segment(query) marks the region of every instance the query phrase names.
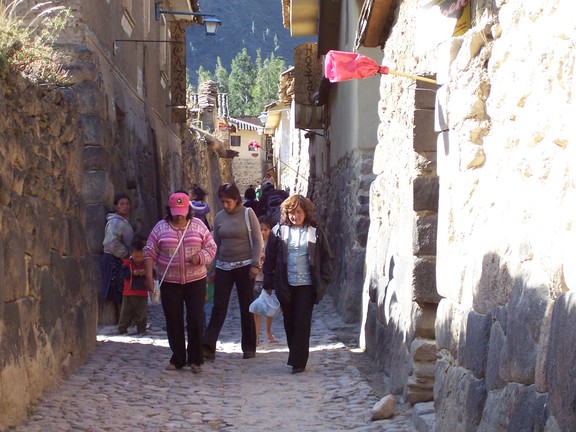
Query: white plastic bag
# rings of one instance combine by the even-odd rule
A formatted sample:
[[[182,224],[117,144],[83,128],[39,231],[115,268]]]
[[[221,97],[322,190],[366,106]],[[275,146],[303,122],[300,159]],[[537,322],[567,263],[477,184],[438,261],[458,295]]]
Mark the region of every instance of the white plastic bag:
[[[274,291],[273,290],[270,296],[266,291],[267,290],[262,290],[258,298],[256,299],[250,304],[249,309],[250,312],[257,315],[261,315],[269,317],[275,317],[281,311],[280,304]]]

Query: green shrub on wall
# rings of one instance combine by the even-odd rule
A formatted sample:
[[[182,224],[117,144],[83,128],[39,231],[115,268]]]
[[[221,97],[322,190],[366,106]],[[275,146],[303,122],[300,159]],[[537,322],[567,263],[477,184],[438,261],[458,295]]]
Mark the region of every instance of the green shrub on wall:
[[[0,0],[0,77],[5,78],[10,71],[18,71],[32,81],[42,83],[53,83],[59,85],[68,85],[69,81],[67,72],[58,60],[57,52],[54,48],[54,44],[61,32],[66,26],[71,14],[70,9],[60,6],[53,6],[51,1],[44,2],[25,10],[27,2],[23,0],[15,0],[8,2]]]

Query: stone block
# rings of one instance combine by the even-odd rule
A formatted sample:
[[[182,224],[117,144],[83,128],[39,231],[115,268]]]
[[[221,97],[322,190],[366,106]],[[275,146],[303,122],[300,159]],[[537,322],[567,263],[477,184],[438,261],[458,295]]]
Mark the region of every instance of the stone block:
[[[410,351],[414,362],[420,362],[435,363],[436,359],[437,349],[435,340],[429,339],[415,338],[411,344]]]
[[[108,197],[113,196],[113,187],[108,173],[103,171],[86,171],[84,177],[82,193],[87,204],[92,204],[102,202],[108,202]]]
[[[465,431],[474,432],[478,430],[487,395],[484,380],[475,379],[470,372],[463,368],[453,366],[446,358],[437,361],[434,388],[434,398],[436,410],[436,426],[438,431]]]
[[[460,332],[459,349],[458,358],[461,366],[470,370],[477,379],[484,378],[485,374],[491,324],[491,315],[482,315],[471,310],[467,312],[465,328]]]
[[[412,370],[407,383],[406,395],[407,399],[411,404],[415,404],[421,402],[433,401],[433,389],[435,373],[436,351],[436,346],[433,340],[429,340],[415,339],[412,343],[410,349],[410,362],[412,365]]]
[[[92,229],[86,231],[86,238],[88,253],[95,254],[99,254],[103,253],[103,247],[102,243],[103,241],[106,222],[107,207],[102,203],[97,203],[86,206],[86,226],[92,227]]]
[[[524,281],[520,278],[515,281],[509,302],[508,311],[508,319],[506,332],[507,338],[504,346],[501,367],[502,378],[506,381],[516,382],[529,385],[534,383],[535,374],[536,358],[540,333],[548,302],[548,286],[542,286],[537,288],[525,286]]]
[[[427,414],[421,415],[416,418],[412,417],[412,424],[415,432],[436,432],[436,418],[435,414],[431,413],[432,414]]]
[[[427,402],[423,403],[419,403],[414,405],[412,411],[412,419],[414,419],[418,417],[423,415],[434,414],[435,412],[434,403],[432,402]]]
[[[10,233],[9,241],[3,244],[4,256],[5,284],[0,291],[2,295],[2,301],[7,302],[14,301],[25,296],[26,288],[26,284],[24,283],[27,267],[26,258],[27,254],[26,247],[26,234],[21,231],[14,231]]]
[[[548,358],[549,343],[551,339],[551,330],[554,302],[550,301],[544,318],[542,327],[540,331],[540,336],[537,350],[536,359],[535,382],[537,391],[541,393],[547,393],[549,390],[547,378]]]
[[[564,293],[557,298],[554,304],[548,350],[547,378],[549,391],[549,399],[548,408],[550,415],[554,416],[561,430],[572,431],[576,430],[576,350],[576,292]]]
[[[84,151],[84,169],[90,171],[108,171],[110,164],[110,155],[107,150],[100,146],[85,146]]]
[[[358,217],[356,224],[356,239],[358,244],[361,248],[365,248],[367,244],[368,233],[370,226],[370,222],[369,218]],[[363,263],[360,263],[361,267],[363,268]],[[361,257],[364,258],[364,255]]]
[[[436,151],[437,135],[438,134],[435,130],[434,125],[434,118],[435,114],[433,109],[417,109],[414,113],[413,149],[417,152],[432,152]]]
[[[406,388],[406,397],[409,403],[414,404],[425,402],[433,401],[433,388],[434,378],[432,373],[431,377],[427,375],[421,376],[413,375],[409,377]],[[430,365],[429,369],[433,371],[433,365]]]
[[[504,388],[488,391],[482,419],[476,430],[479,432],[490,432],[506,430],[507,431],[512,429],[503,428],[502,425],[507,425],[515,402],[518,398],[521,392],[526,387],[521,384],[515,383],[509,383]],[[456,401],[459,399],[452,399]]]
[[[436,262],[435,258],[416,258],[414,261],[413,280],[412,287],[412,300],[419,303],[439,303],[441,299],[436,290]]]
[[[416,216],[415,232],[413,236],[413,251],[414,255],[419,256],[425,255],[432,256],[436,256],[436,245],[438,225],[438,215],[433,213],[432,215],[420,216]]]
[[[412,313],[411,321],[414,328],[415,336],[419,338],[430,339],[435,339],[435,325],[437,304],[425,303],[415,304]]]
[[[502,351],[506,340],[506,336],[498,320],[491,325],[490,332],[487,356],[487,362],[485,375],[486,377],[486,385],[488,390],[492,390],[501,388],[505,385],[500,372],[500,364],[502,360]]]
[[[434,110],[435,106],[436,94],[438,87],[436,84],[429,83],[421,81],[416,81],[415,101],[415,105],[416,109]]]
[[[86,235],[82,223],[77,219],[70,217],[65,217],[67,232],[67,241],[65,245],[65,251],[64,255],[70,256],[79,259],[87,253],[86,240],[85,242]],[[94,225],[89,227],[94,228]]]
[[[513,431],[541,431],[545,430],[545,425],[548,417],[546,403],[547,405],[548,395],[537,392],[536,388],[532,385],[521,390],[516,400],[514,401],[508,424],[508,430]]]
[[[436,342],[439,350],[448,350],[453,357],[457,359],[457,342],[459,339],[463,312],[457,308],[457,304],[447,299],[442,299],[438,305],[435,328]]]
[[[425,210],[437,212],[438,210],[439,194],[439,180],[437,176],[422,176],[414,179],[413,186],[413,203],[414,211],[421,211]]]
[[[83,144],[86,146],[94,145],[92,146],[100,146],[104,144],[104,140],[103,131],[104,126],[102,120],[99,116],[95,115],[84,115],[79,118],[79,122],[82,132]]]
[[[105,105],[106,99],[102,97],[102,93],[101,90],[97,84],[89,82],[84,82],[73,87],[76,89],[75,96],[79,115],[84,115],[105,114]],[[75,72],[85,75],[88,74],[88,76],[94,71],[94,63],[86,63],[75,69]]]

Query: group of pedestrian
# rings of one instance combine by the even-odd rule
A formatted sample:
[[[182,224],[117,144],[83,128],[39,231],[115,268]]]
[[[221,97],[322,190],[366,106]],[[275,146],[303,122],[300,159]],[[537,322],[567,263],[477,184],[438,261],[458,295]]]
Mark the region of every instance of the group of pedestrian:
[[[218,198],[223,208],[214,216],[211,230],[205,215],[211,210],[205,202],[205,192],[195,184],[188,192],[178,191],[169,196],[165,217],[155,225],[145,242],[134,235],[129,223],[130,199],[126,194],[116,195],[113,212],[109,214],[105,231],[103,267],[103,297],[121,305],[118,327],[119,333],[125,333],[131,323],[135,323],[138,334],[146,332],[147,294],[155,290],[155,279],[160,280],[159,286],[169,345],[173,354],[165,370],[177,370],[187,366],[195,373],[200,373],[205,359],[215,361],[217,341],[227,315],[232,289],[236,287],[241,319],[243,359],[254,358],[260,341],[260,318],[250,313],[249,308],[259,291],[276,292],[283,314],[284,327],[289,351],[288,365],[292,366],[292,373],[304,372],[308,359],[313,306],[321,300],[332,275],[332,253],[326,236],[313,217],[313,202],[299,194],[285,198],[280,206],[280,218],[277,224],[264,214],[258,214],[250,204],[251,199],[257,202],[254,189],[246,191],[244,203],[236,185],[227,183],[218,188]],[[213,306],[208,324],[203,320],[209,270],[214,278]],[[271,329],[273,319],[266,317],[265,331],[268,343],[276,341]]]

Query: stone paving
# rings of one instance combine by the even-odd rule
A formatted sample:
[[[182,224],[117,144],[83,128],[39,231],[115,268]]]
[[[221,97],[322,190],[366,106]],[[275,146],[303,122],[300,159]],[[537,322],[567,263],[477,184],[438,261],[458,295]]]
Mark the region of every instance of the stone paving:
[[[144,336],[137,336],[133,330],[121,337],[113,326],[99,328],[97,347],[84,365],[58,387],[47,394],[32,408],[29,421],[13,430],[25,432],[44,431],[56,432],[65,431],[311,431],[412,431],[410,409],[401,405],[392,419],[371,422],[371,410],[384,394],[377,394],[361,370],[359,361],[366,365],[367,355],[354,353],[336,335],[352,331],[352,327],[341,322],[328,296],[314,311],[310,358],[306,372],[294,375],[286,364],[287,352],[281,317],[275,318],[272,331],[280,342],[260,344],[255,358],[243,360],[240,345],[240,322],[237,301],[233,295],[228,315],[218,343],[216,361],[206,361],[201,374],[192,374],[189,368],[176,371],[165,371],[170,355],[164,327],[164,316],[160,305],[149,305],[150,331]],[[261,338],[265,335],[262,322]]]

